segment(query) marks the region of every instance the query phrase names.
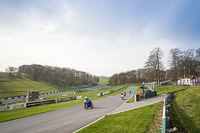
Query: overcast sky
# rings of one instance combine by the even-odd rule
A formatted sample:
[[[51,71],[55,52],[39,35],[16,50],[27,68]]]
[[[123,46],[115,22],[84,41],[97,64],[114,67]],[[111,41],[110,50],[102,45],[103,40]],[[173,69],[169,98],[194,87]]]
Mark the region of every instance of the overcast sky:
[[[36,64],[72,68],[91,73],[92,75],[103,76],[111,76],[116,73],[142,68],[147,60],[150,53],[154,48],[159,47],[164,53],[163,61],[165,68],[168,68],[169,52],[170,48],[180,48],[182,51],[190,48],[196,49],[200,47],[200,0],[188,0],[0,0],[0,71],[4,71],[9,66],[13,66],[18,67],[25,64]]]

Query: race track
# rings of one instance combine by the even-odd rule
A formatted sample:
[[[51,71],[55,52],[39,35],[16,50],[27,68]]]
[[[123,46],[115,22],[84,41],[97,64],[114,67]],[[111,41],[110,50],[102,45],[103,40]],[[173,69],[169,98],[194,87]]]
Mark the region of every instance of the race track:
[[[45,113],[32,116],[11,121],[2,123],[0,123],[0,132],[3,133],[69,133],[73,132],[82,127],[88,124],[105,115],[110,113],[116,109],[126,101],[120,98],[120,94],[114,96],[110,96],[93,101],[94,105],[94,109],[87,109],[87,110],[83,108],[83,104],[81,104],[53,111]],[[129,91],[134,89],[137,87],[130,87],[126,90],[126,94],[127,94],[125,98],[127,99],[133,94],[129,94]]]

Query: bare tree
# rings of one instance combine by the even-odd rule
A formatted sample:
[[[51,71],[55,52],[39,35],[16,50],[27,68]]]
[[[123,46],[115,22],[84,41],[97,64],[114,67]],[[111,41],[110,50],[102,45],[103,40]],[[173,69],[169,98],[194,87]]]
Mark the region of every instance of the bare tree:
[[[198,66],[195,71],[197,73],[195,74],[197,77],[200,76],[200,48],[196,50],[196,57],[198,64]]]
[[[170,66],[173,71],[172,75],[173,79],[173,81],[177,81],[178,77],[178,68],[180,61],[180,57],[182,53],[180,49],[176,48],[172,49],[170,51],[170,56],[171,58],[169,64],[170,62]]]
[[[197,66],[197,61],[195,55],[195,50],[193,49],[189,49],[183,52],[184,59],[183,63],[185,71],[185,74],[188,76],[186,77],[190,77],[194,75],[195,74],[195,70]]]
[[[160,85],[161,71],[162,70],[164,69],[163,62],[162,64],[162,59],[163,53],[160,48],[155,48],[154,50],[150,52],[150,55],[147,62],[146,61],[146,66],[144,66],[148,69],[151,69],[154,75],[155,80],[157,81],[157,85],[159,86]]]
[[[200,66],[200,49],[194,50],[195,49],[190,49],[183,51],[182,51],[178,49],[171,49],[170,52],[171,59],[170,62],[171,70],[173,70],[173,73],[171,79],[172,77],[174,81],[177,81],[178,78],[189,77],[191,78],[197,75],[197,71]]]
[[[136,83],[146,81],[146,78],[145,69],[140,69],[136,70],[133,70],[125,72],[122,72],[118,74],[115,74],[109,78],[109,84],[114,85],[129,83]]]
[[[199,61],[200,61],[200,49],[199,47],[196,51],[196,56]]]
[[[6,69],[6,70],[9,74],[10,77],[14,77],[14,75],[13,75],[18,69],[16,67],[10,66],[7,68]]]

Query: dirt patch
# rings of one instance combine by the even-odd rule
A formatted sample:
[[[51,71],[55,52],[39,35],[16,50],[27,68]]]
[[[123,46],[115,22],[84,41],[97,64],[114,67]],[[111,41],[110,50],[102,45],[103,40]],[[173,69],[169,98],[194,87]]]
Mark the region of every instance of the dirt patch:
[[[182,105],[178,107],[182,108],[193,108],[195,106],[193,105]]]

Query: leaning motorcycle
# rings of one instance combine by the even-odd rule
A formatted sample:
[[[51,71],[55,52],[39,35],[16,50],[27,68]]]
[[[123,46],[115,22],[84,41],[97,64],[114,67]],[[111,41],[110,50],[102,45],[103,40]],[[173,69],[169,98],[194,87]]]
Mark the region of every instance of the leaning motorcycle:
[[[85,101],[84,104],[84,108],[87,109],[90,107],[91,108],[95,107],[94,106],[94,103],[93,105],[92,101],[87,102],[89,101]]]

